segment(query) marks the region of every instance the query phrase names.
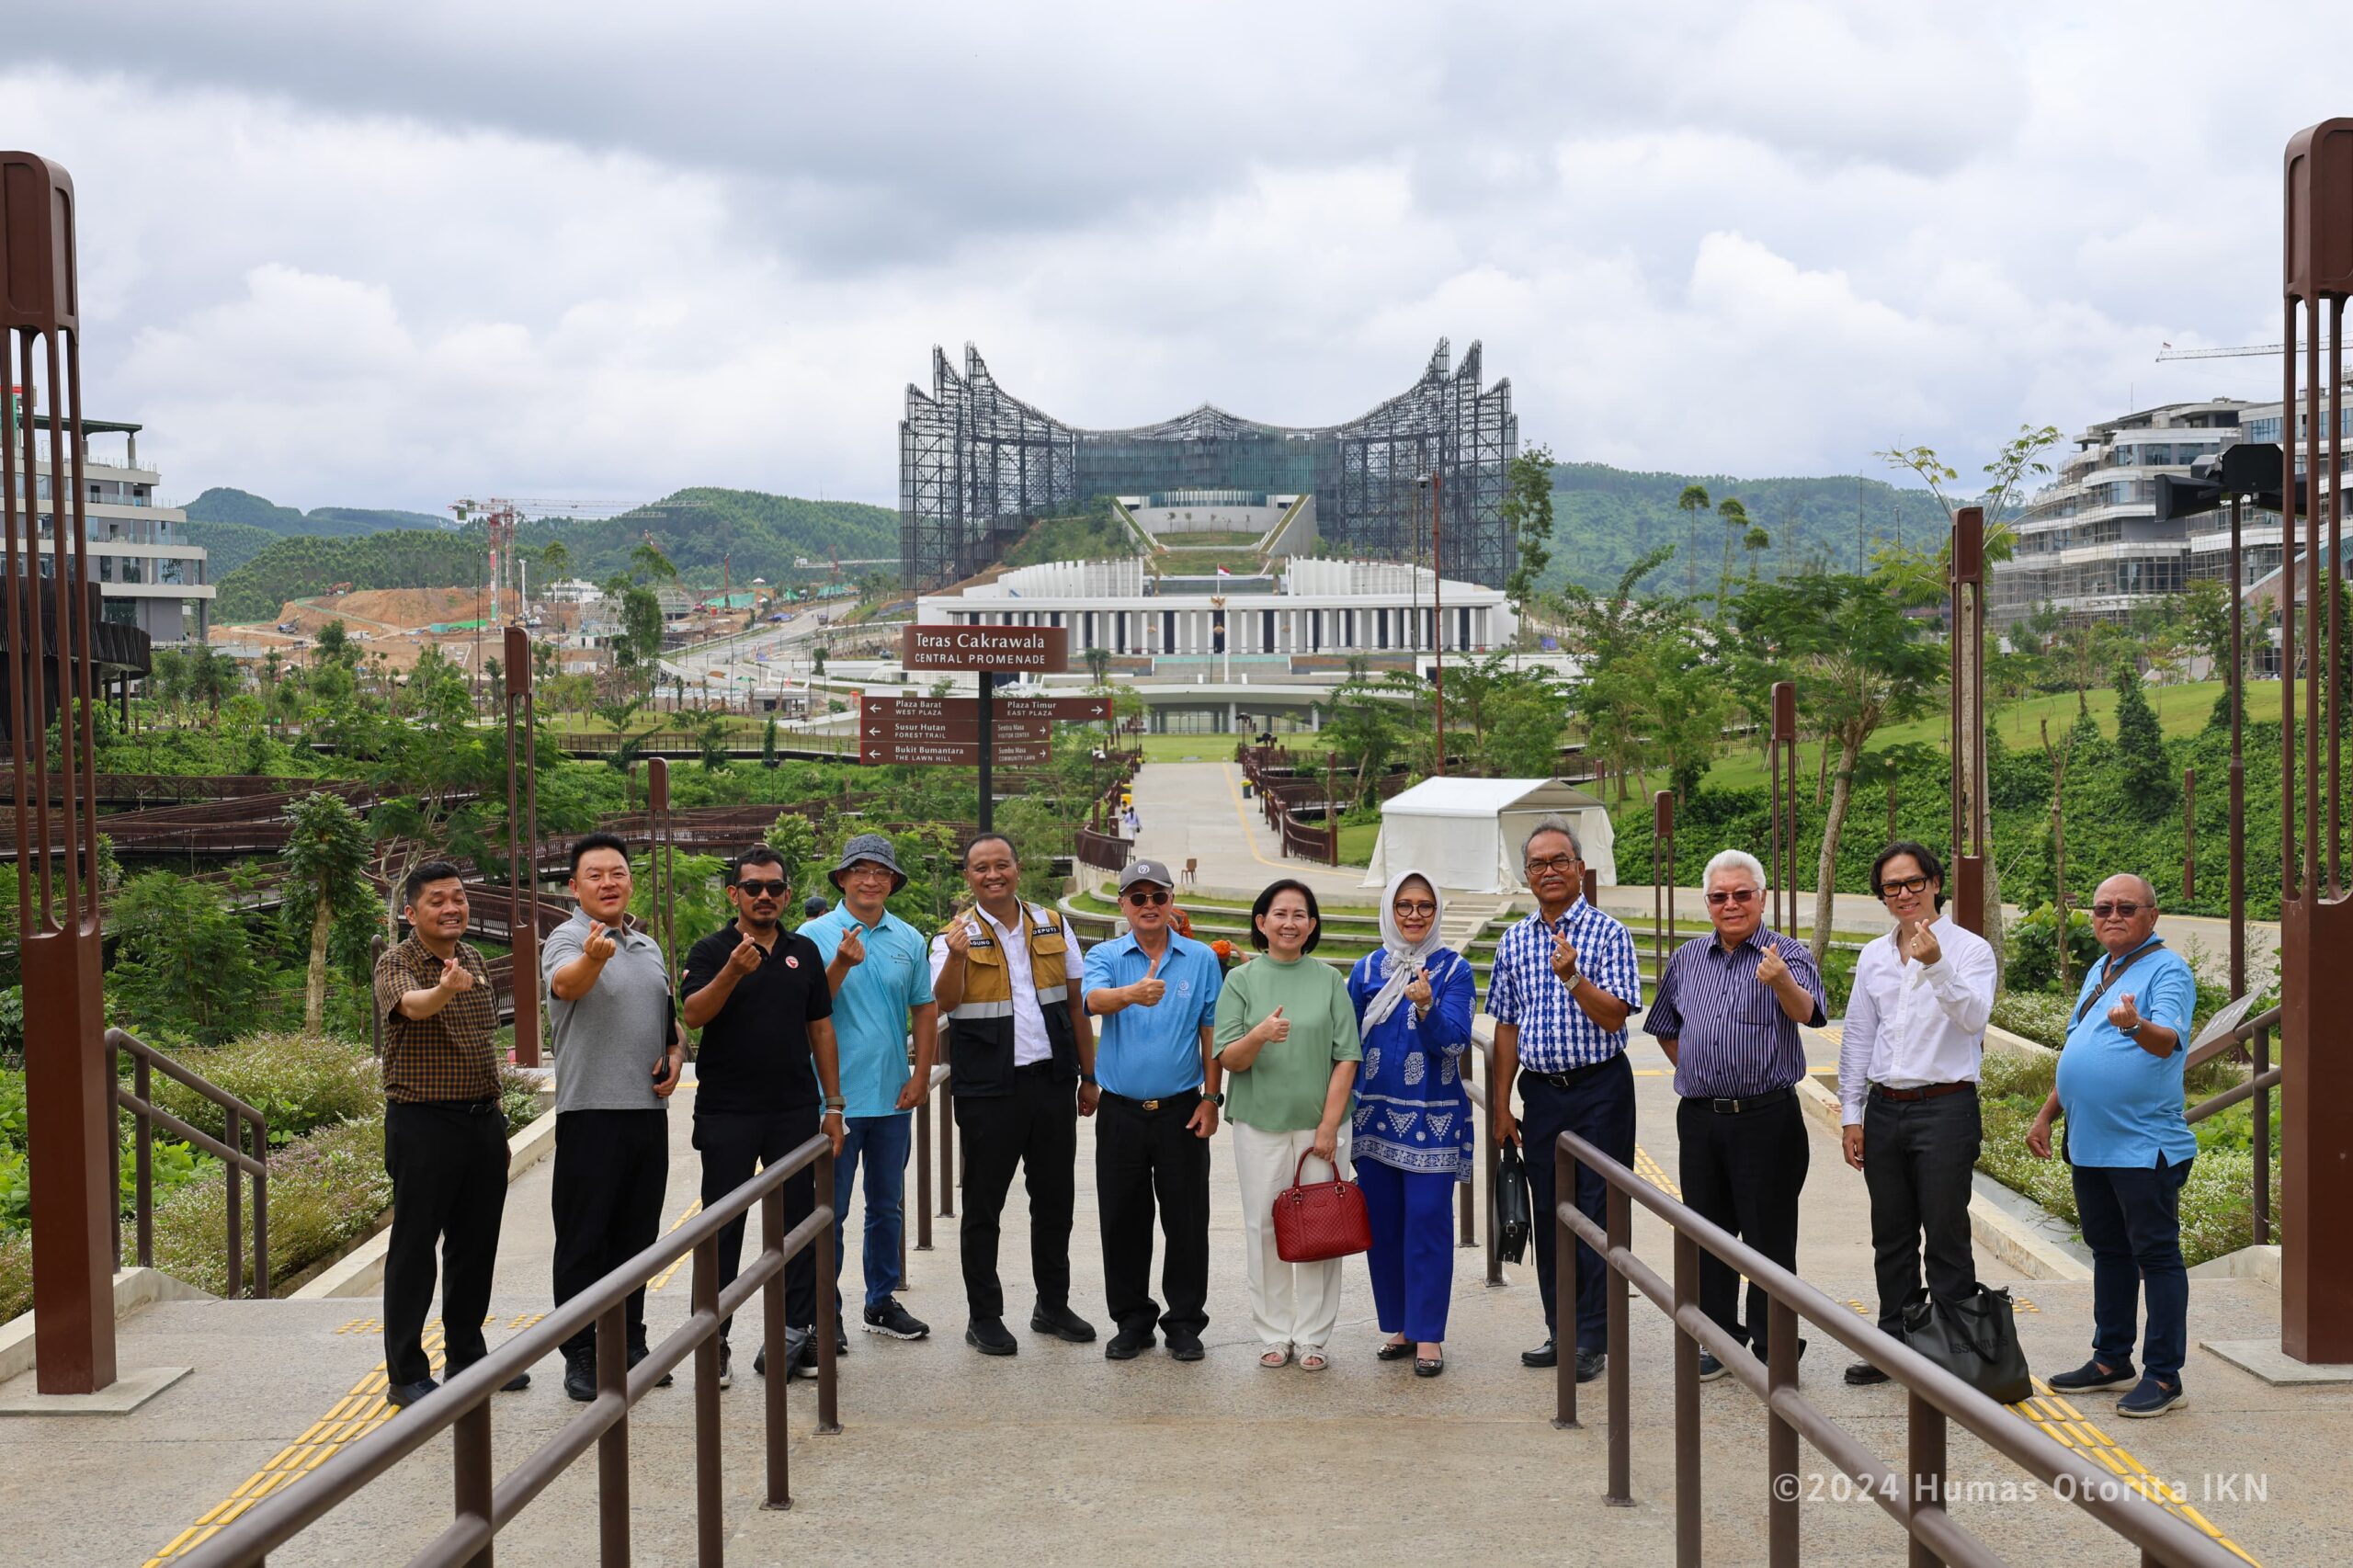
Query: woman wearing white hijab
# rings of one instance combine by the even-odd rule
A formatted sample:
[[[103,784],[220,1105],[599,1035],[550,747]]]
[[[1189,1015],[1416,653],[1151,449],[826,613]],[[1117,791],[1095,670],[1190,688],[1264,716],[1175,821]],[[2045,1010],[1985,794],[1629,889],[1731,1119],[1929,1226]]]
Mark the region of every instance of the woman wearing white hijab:
[[[1348,979],[1348,993],[1358,1012],[1363,1057],[1350,1143],[1357,1180],[1364,1194],[1372,1234],[1369,1261],[1380,1327],[1390,1336],[1376,1353],[1381,1361],[1415,1357],[1416,1376],[1434,1377],[1443,1371],[1443,1347],[1453,1267],[1453,1199],[1456,1183],[1470,1180],[1474,1163],[1470,1099],[1459,1071],[1474,1009],[1474,979],[1470,964],[1439,942],[1442,903],[1432,878],[1410,869],[1392,877],[1381,896],[1382,950],[1358,960]]]

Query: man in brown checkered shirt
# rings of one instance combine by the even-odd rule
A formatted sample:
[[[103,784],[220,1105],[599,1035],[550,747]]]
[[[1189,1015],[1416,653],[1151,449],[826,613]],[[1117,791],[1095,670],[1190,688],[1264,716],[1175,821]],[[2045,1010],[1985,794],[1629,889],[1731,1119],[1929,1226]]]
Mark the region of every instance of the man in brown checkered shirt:
[[[438,859],[417,866],[404,882],[404,916],[414,935],[384,953],[374,970],[375,1005],[384,1023],[382,1077],[386,1096],[385,1160],[393,1186],[393,1218],[385,1267],[383,1309],[390,1403],[409,1404],[438,1387],[420,1338],[435,1284],[435,1243],[442,1244],[446,1377],[453,1378],[488,1353],[483,1334],[506,1198],[508,1155],[495,1049],[496,999],[481,954],[463,940],[470,912],[460,868]],[[504,1386],[511,1391],[529,1384],[524,1372]]]

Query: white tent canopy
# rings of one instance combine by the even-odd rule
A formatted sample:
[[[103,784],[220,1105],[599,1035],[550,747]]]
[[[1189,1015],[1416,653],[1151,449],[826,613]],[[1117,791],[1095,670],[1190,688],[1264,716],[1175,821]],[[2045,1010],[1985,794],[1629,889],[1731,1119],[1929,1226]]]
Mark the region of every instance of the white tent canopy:
[[[1381,887],[1394,871],[1412,868],[1438,877],[1444,889],[1504,894],[1522,891],[1520,847],[1525,835],[1544,817],[1556,814],[1571,823],[1581,843],[1584,858],[1604,886],[1616,886],[1614,832],[1604,802],[1562,780],[1435,778],[1406,790],[1382,805],[1382,824],[1363,886]]]

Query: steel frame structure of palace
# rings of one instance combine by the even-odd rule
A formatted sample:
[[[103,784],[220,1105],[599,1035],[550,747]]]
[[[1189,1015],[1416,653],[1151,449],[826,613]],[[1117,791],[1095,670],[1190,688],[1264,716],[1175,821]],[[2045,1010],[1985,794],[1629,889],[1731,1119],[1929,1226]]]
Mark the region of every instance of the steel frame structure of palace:
[[[1451,370],[1449,345],[1441,338],[1418,381],[1355,420],[1329,426],[1280,426],[1243,419],[1208,403],[1157,426],[1094,431],[1065,425],[1001,390],[975,348],[967,345],[961,376],[936,347],[930,392],[910,383],[901,429],[901,552],[904,587],[918,594],[968,577],[992,564],[1039,517],[1067,514],[1093,496],[1204,490],[1314,493],[1319,531],[1339,551],[1357,558],[1426,562],[1448,576],[1500,588],[1511,570],[1513,552],[1501,513],[1508,467],[1518,449],[1508,379],[1481,391],[1481,347],[1474,341]],[[1422,480],[1435,473],[1439,483],[1443,561],[1429,560],[1433,506]]]

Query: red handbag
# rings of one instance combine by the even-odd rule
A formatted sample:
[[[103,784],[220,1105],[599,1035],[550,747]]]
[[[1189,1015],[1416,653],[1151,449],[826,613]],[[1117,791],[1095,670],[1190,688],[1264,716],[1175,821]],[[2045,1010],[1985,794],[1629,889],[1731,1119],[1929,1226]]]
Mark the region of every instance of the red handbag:
[[[1272,1210],[1279,1256],[1284,1262],[1300,1263],[1323,1261],[1368,1251],[1370,1244],[1370,1221],[1360,1187],[1351,1181],[1339,1179],[1313,1184],[1300,1183],[1308,1153],[1302,1153],[1294,1172],[1294,1185],[1277,1195]]]

